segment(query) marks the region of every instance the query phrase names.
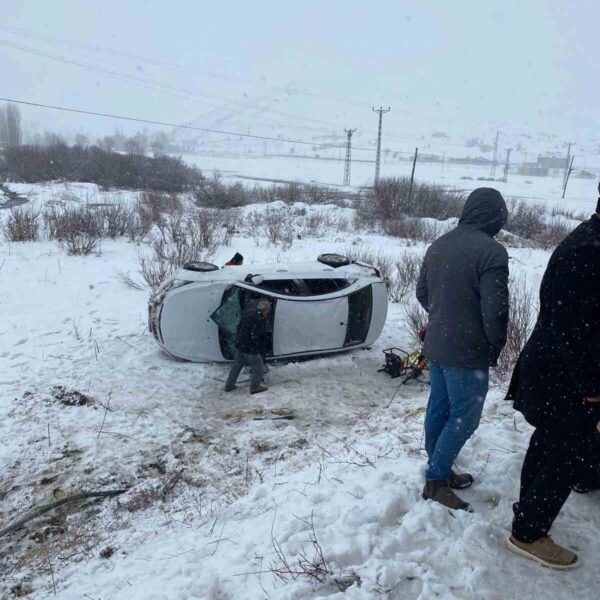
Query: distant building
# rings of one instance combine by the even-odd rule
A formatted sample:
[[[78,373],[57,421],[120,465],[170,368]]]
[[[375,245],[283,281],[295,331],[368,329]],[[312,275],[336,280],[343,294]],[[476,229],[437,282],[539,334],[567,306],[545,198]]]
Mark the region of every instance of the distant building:
[[[530,176],[535,176],[546,177],[549,173],[549,168],[539,165],[539,158],[537,162],[526,162],[522,163],[518,166],[517,171],[519,175]]]
[[[539,155],[537,159],[537,166],[548,169],[563,169],[565,165],[566,160],[566,156],[551,156],[547,155],[545,156]]]

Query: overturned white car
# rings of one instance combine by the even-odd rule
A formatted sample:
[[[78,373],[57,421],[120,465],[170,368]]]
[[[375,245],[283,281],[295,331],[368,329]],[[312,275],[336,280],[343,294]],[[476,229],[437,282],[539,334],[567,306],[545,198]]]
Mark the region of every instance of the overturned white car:
[[[368,346],[374,343],[381,333],[387,314],[387,296],[385,284],[377,270],[372,266],[349,260],[339,255],[320,255],[316,262],[217,267],[209,263],[189,263],[162,285],[149,301],[149,328],[162,349],[174,357],[196,362],[232,360],[234,353],[237,328],[246,302],[260,298],[267,298],[271,304],[272,336],[267,345],[267,360],[324,354]]]

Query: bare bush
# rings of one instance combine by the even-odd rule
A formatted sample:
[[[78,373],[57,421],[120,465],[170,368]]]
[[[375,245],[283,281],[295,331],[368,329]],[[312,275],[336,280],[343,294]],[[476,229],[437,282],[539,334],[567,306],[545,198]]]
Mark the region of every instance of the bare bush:
[[[388,287],[388,294],[391,300],[396,303],[401,302],[412,292],[414,292],[423,259],[423,253],[417,254],[406,250],[401,256],[397,258],[394,266],[395,268],[389,280]]]
[[[269,242],[273,245],[280,245],[282,249],[287,250],[292,246],[295,235],[289,211],[281,209],[268,209],[262,214],[263,218],[262,229]]]
[[[534,293],[527,285],[525,278],[517,279],[510,278],[509,282],[510,302],[507,342],[498,360],[498,367],[495,372],[495,378],[504,379],[510,375],[523,348],[533,329],[537,315]]]
[[[113,239],[118,237],[128,235],[132,228],[133,210],[126,205],[122,204],[112,204],[101,208],[101,213],[104,220],[105,235]]]
[[[56,240],[61,248],[66,250],[69,255],[88,255],[98,249],[104,234],[104,220],[101,212],[85,206],[78,206],[73,208],[69,207],[59,210],[55,206],[44,212],[44,217],[48,238]]]
[[[504,228],[511,233],[527,239],[533,239],[546,225],[544,216],[546,211],[544,206],[540,204],[529,203],[522,199],[512,198],[508,203],[509,216],[506,224]]]
[[[388,283],[394,269],[394,259],[388,255],[382,252],[377,252],[370,248],[349,246],[344,250],[344,255],[351,260],[365,263],[373,266],[377,268],[382,278]]]
[[[427,313],[418,302],[414,301],[404,308],[405,321],[408,327],[410,335],[416,343],[420,345],[422,343],[420,338],[419,333],[426,325],[428,321],[428,317]]]
[[[362,198],[357,207],[359,211],[370,213],[375,220],[381,223],[389,219],[395,219],[402,215],[417,217],[427,217],[442,220],[452,217],[460,217],[465,199],[461,192],[445,189],[441,186],[424,183],[415,183],[410,193],[410,179],[394,177],[395,178],[384,178],[375,184],[374,188]]]
[[[431,242],[438,238],[442,229],[436,222],[430,222],[417,218],[400,216],[383,222],[383,231],[388,235],[404,239],[427,242]]]
[[[255,191],[247,188],[239,182],[231,184],[223,182],[221,175],[217,172],[209,179],[204,180],[194,191],[194,197],[197,206],[205,208],[216,208],[223,209],[227,208],[240,207],[255,201]]]
[[[227,230],[222,227],[219,216],[216,211],[201,210],[191,217],[171,216],[163,223],[160,229],[160,236],[153,240],[150,245],[151,255],[140,255],[140,273],[149,288],[154,291],[170,276],[187,262],[194,261],[207,261],[213,256],[218,247],[226,241],[228,237]]]
[[[7,241],[14,242],[35,241],[39,238],[40,220],[40,213],[31,207],[17,207],[12,208],[7,219],[2,225],[2,232]]]

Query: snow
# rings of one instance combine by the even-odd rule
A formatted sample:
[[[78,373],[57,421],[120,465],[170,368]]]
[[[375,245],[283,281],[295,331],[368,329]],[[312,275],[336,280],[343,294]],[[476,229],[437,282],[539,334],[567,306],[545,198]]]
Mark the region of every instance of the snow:
[[[0,555],[0,597],[12,597],[9,590],[19,583],[31,586],[30,598],[138,600],[227,599],[484,599],[592,598],[599,581],[597,570],[598,493],[570,497],[552,532],[558,542],[577,549],[582,564],[576,573],[551,572],[515,556],[504,547],[518,490],[520,468],[531,429],[503,398],[503,386],[491,388],[480,427],[460,455],[460,466],[476,475],[476,485],[461,493],[475,508],[474,514],[452,513],[420,498],[425,462],[421,439],[428,388],[416,382],[400,387],[393,404],[386,408],[399,383],[380,372],[385,347],[415,348],[404,322],[404,305],[391,304],[384,332],[372,349],[271,367],[269,392],[251,397],[244,386],[229,395],[222,390],[226,366],[173,361],[161,353],[146,328],[146,293],[123,285],[118,273],[137,274],[139,246],[122,240],[104,241],[98,256],[69,257],[52,242],[0,244],[0,461],[0,516],[2,527],[35,507],[77,491],[132,487],[124,496],[73,511],[62,547],[52,528],[65,523],[65,516],[55,523],[42,519],[4,540]],[[229,247],[220,248],[213,261],[221,265],[239,250],[247,262],[312,261],[320,252],[341,252],[352,244],[395,255],[405,251],[422,253],[426,246],[364,232],[331,230],[315,238],[296,239],[288,251],[237,234]],[[342,593],[330,576],[322,583],[302,577],[285,583],[270,572],[279,565],[277,549],[294,565],[302,552],[313,559],[312,527],[333,576],[356,573],[361,580]],[[88,184],[9,185],[38,204],[64,199],[64,191],[97,203],[107,194]],[[536,291],[550,253],[523,248],[510,248],[511,270]],[[86,393],[93,401],[80,407],[63,405],[53,387],[59,385]],[[349,220],[351,208],[298,206],[291,209],[319,210]],[[293,420],[253,419],[290,407],[296,413]],[[39,530],[48,530],[48,544],[32,542],[30,537]],[[115,192],[110,196],[132,202],[134,192]],[[99,552],[113,547],[113,555],[104,559]],[[543,197],[547,190],[536,186],[533,195]],[[244,210],[264,210],[261,204]]]

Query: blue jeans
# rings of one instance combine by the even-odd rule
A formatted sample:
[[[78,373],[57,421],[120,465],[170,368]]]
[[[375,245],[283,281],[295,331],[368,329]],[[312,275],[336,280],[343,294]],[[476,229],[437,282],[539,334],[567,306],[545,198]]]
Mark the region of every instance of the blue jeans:
[[[426,475],[426,480],[447,480],[450,476],[453,463],[464,445],[478,427],[485,399],[489,386],[489,371],[469,368],[447,367],[435,362],[429,362],[431,389],[425,419],[425,445],[429,460]]]

